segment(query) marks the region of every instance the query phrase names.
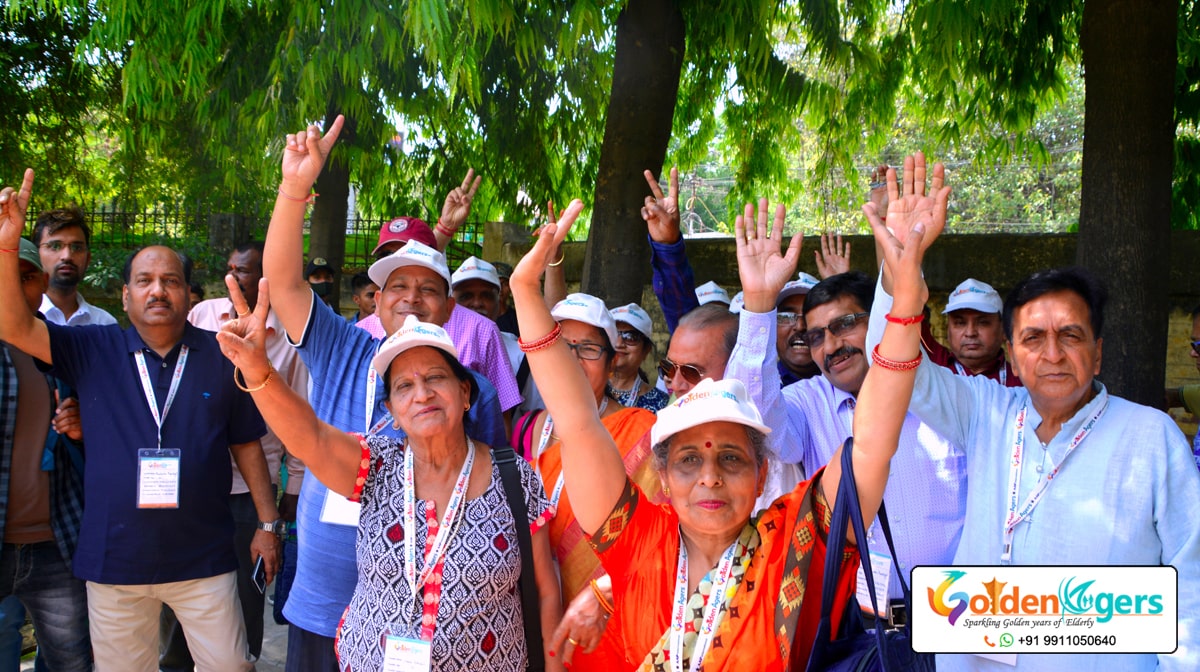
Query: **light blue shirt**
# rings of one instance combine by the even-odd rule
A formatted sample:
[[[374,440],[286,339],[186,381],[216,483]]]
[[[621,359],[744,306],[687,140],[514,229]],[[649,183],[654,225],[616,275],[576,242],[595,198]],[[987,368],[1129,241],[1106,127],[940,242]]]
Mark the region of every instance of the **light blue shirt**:
[[[1016,526],[1011,563],[1023,565],[1173,565],[1178,573],[1179,648],[1175,654],[1018,655],[1016,670],[1021,672],[1199,670],[1200,664],[1196,627],[1200,627],[1200,477],[1183,434],[1167,414],[1108,394],[1102,383],[1094,382],[1098,395],[1072,417],[1043,449],[1035,431],[1042,421],[1025,388],[1008,388],[980,376],[964,377],[924,360],[919,367],[910,410],[967,451],[968,481],[966,519],[955,565],[1000,565],[1016,413],[1027,406],[1024,443],[1027,458],[1022,465],[1018,501],[1023,502],[1054,465],[1063,465],[1030,517]],[[959,670],[1013,672],[1014,667],[965,655],[938,655],[938,672]],[[877,288],[868,339],[869,348],[879,341],[892,298]],[[1073,437],[1103,404],[1108,408],[1064,465],[1064,455]]]
[[[849,393],[833,387],[824,375],[799,381],[781,390],[777,362],[775,312],[755,313],[742,309],[737,343],[725,371],[725,377],[741,379],[772,430],[769,436],[773,451],[786,463],[801,463],[810,475],[829,462],[835,452],[852,433],[855,398]],[[910,413],[905,418],[884,498],[901,569],[906,582],[913,566],[950,564],[958,547],[966,504],[966,463],[964,451]],[[887,554],[887,546],[877,519],[867,533],[870,551]],[[902,589],[893,566],[888,595],[894,598],[903,597]]]

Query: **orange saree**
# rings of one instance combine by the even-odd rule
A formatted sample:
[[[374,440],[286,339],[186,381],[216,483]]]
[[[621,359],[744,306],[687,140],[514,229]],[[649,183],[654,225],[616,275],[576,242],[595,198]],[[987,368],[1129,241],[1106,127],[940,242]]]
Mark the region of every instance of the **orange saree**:
[[[802,670],[808,658],[819,617],[826,541],[830,512],[816,486],[823,470],[770,505],[752,524],[749,561],[703,662],[705,672],[724,670]],[[615,611],[607,627],[606,638],[613,638],[618,652],[613,670],[651,670],[664,663],[662,644],[669,625],[675,569],[679,550],[678,518],[671,507],[650,502],[632,482],[603,527],[590,539],[612,579]],[[850,547],[843,557],[832,621],[838,623],[854,587],[858,551]],[[707,601],[704,581],[695,600]]]

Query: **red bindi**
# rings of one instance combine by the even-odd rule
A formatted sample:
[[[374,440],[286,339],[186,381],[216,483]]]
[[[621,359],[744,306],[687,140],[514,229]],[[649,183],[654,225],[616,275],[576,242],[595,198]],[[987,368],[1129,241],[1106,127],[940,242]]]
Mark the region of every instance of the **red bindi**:
[[[707,448],[711,448],[712,446],[712,442],[710,441],[706,441],[705,443],[705,447]]]

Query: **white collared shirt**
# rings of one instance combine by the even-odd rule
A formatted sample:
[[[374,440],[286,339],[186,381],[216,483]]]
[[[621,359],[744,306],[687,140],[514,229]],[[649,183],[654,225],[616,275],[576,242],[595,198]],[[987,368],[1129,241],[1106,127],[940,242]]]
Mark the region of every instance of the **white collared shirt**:
[[[44,294],[42,302],[39,310],[49,322],[64,326],[106,325],[118,324],[117,320],[108,312],[87,302],[81,293],[76,292],[78,308],[68,319],[64,314],[51,300],[49,296]]]

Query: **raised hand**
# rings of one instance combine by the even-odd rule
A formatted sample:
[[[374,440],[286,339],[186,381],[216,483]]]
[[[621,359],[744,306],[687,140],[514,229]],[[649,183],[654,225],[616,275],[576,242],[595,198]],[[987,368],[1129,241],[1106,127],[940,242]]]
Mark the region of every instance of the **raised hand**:
[[[739,274],[744,295],[745,308],[753,312],[768,312],[774,309],[778,293],[795,272],[802,243],[802,236],[797,232],[785,252],[781,252],[785,219],[785,207],[781,204],[777,205],[772,226],[769,232],[767,224],[768,200],[760,199],[757,210],[747,202],[743,213],[735,218],[735,235]]]
[[[905,157],[903,183],[898,186],[895,169],[888,168],[886,178],[888,196],[886,218],[886,226],[890,229],[898,243],[903,246],[916,223],[924,221],[927,232],[936,227],[939,233],[944,228],[950,187],[944,185],[944,166],[940,163],[935,164],[927,194],[926,187],[927,170],[925,155],[921,152]],[[884,221],[875,202],[869,202],[862,207],[869,221],[874,226],[873,218]],[[925,247],[932,243],[932,237],[923,237]]]
[[[537,232],[537,240],[532,248],[520,261],[514,269],[510,281],[510,285],[524,284],[528,286],[537,286],[541,275],[551,263],[558,261],[559,248],[584,206],[580,199],[574,199],[555,221],[552,204],[549,209],[551,220]]]
[[[840,234],[836,234],[823,233],[820,238],[821,249],[814,251],[817,268],[821,279],[825,279],[833,275],[848,272],[850,268],[850,256],[851,252],[849,241],[843,243]]]
[[[343,115],[338,115],[326,133],[322,134],[316,125],[311,125],[304,131],[287,135],[282,162],[282,181],[294,191],[304,193],[287,193],[294,198],[301,198],[307,195],[308,191],[319,175],[343,127],[344,119]]]
[[[647,224],[650,237],[655,243],[670,244],[678,242],[681,238],[678,199],[678,167],[671,167],[668,194],[664,196],[657,181],[648,169],[643,172],[653,195],[646,197],[640,213]]]
[[[0,248],[7,250],[13,250],[18,249],[26,220],[26,215],[31,196],[34,176],[33,170],[27,168],[24,173],[23,180],[18,192],[11,187],[6,187],[0,190]]]
[[[885,288],[894,298],[893,311],[902,316],[919,315],[928,298],[928,290],[921,271],[921,265],[925,252],[945,227],[919,220],[906,232],[909,244],[904,246],[878,216],[868,216],[876,242],[876,246],[881,255],[890,286]]]
[[[270,309],[269,296],[269,283],[265,277],[259,280],[258,305],[251,311],[233,275],[226,275],[225,280],[237,317],[224,323],[216,336],[222,353],[240,370],[247,385],[253,387],[265,380],[271,371],[271,365],[265,349],[267,315]]]
[[[451,190],[447,195],[442,208],[439,223],[452,234],[458,230],[465,221],[469,215],[473,199],[481,182],[481,176],[476,176],[470,167],[461,185]]]
[[[882,216],[886,215],[888,203],[888,195],[886,178],[889,167],[887,164],[881,164],[872,171],[870,179],[868,198],[869,202],[875,203],[877,210]]]

